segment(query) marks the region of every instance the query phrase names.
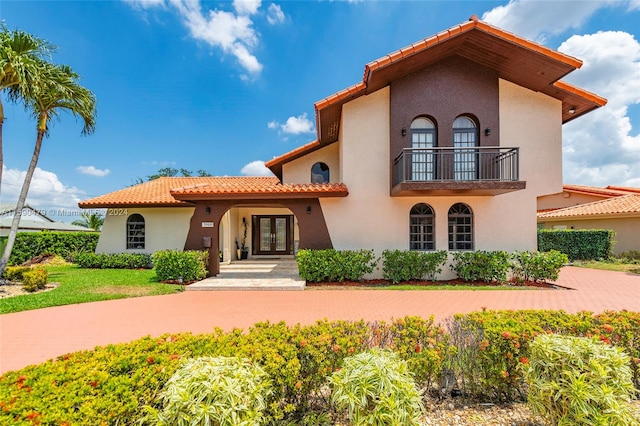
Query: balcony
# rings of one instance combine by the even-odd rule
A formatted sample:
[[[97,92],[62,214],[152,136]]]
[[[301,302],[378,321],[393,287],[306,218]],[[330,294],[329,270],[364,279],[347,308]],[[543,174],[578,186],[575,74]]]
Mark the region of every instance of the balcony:
[[[519,149],[504,147],[476,147],[466,148],[439,147],[435,148],[404,148],[393,163],[393,183],[390,196],[441,195],[472,195],[477,196],[501,194],[524,189],[527,183],[519,180]]]

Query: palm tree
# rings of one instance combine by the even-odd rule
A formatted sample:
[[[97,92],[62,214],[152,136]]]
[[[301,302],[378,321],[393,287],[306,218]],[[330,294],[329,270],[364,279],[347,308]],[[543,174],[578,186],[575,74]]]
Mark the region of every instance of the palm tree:
[[[86,228],[95,230],[96,231],[100,231],[104,223],[104,217],[99,213],[95,212],[93,213],[83,212],[81,215],[82,218],[72,222],[73,225],[81,226]]]
[[[32,88],[30,98],[24,100],[36,119],[37,123],[37,135],[33,155],[25,177],[16,208],[16,212],[20,212],[24,206],[34,172],[38,161],[43,139],[49,132],[49,124],[52,118],[59,118],[60,112],[66,111],[83,120],[84,125],[82,131],[82,135],[88,135],[94,132],[96,116],[96,102],[95,95],[89,90],[78,84],[79,76],[67,66],[44,63],[40,80]],[[0,261],[0,274],[2,274],[10,256],[15,240],[20,219],[20,215],[16,214],[13,219],[4,253]]]
[[[41,72],[43,65],[55,47],[46,41],[19,30],[11,32],[2,24],[0,24],[0,187],[2,182],[3,154],[2,140],[4,117],[4,110],[2,100],[2,92],[7,92],[9,99],[13,101],[24,100],[30,97],[30,93]]]

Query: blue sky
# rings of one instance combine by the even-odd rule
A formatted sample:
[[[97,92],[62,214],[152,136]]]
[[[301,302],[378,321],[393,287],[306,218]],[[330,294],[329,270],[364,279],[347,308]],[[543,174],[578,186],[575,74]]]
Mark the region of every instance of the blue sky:
[[[640,186],[640,0],[612,1],[386,1],[235,1],[135,0],[87,1],[0,1],[0,17],[10,29],[22,29],[58,45],[53,61],[68,64],[82,76],[82,84],[94,92],[98,100],[98,120],[95,135],[80,137],[81,125],[67,114],[54,124],[41,152],[39,168],[27,201],[33,206],[51,211],[76,208],[77,201],[123,188],[163,167],[203,169],[215,175],[263,174],[263,162],[316,138],[313,103],[361,80],[365,63],[462,22],[474,14],[492,24],[582,59],[585,65],[565,79],[609,99],[608,106],[564,126],[564,181],[575,184]],[[20,105],[10,105],[5,100],[4,151],[5,168],[1,202],[14,202],[31,155],[35,136],[35,124]]]

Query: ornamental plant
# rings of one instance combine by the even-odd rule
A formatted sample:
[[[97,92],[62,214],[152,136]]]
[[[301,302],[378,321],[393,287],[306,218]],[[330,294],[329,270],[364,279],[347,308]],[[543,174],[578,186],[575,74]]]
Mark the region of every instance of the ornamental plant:
[[[45,269],[41,268],[35,268],[30,270],[23,273],[22,278],[23,288],[29,292],[33,292],[40,289],[44,289],[48,280],[48,273]]]
[[[152,267],[152,260],[151,255],[143,253],[77,253],[73,258],[73,260],[79,267],[84,268],[114,269],[146,269]]]
[[[512,265],[512,272],[514,280],[519,282],[526,281],[537,281],[557,280],[559,275],[560,269],[569,262],[567,255],[556,250],[551,250],[548,252],[517,252],[513,253],[512,257],[514,261]]]
[[[155,271],[157,276],[160,281],[169,281],[182,279],[183,282],[188,282],[201,280],[206,277],[207,270],[206,270],[208,255],[207,251],[189,251],[167,250],[155,252],[152,256]]]
[[[329,382],[333,390],[332,401],[338,410],[347,412],[348,417],[353,425],[377,425],[381,426],[394,425],[419,425],[421,416],[424,411],[421,392],[417,388],[406,362],[402,361],[395,353],[385,350],[373,349],[354,356],[346,358],[342,368],[330,377]]]
[[[382,265],[383,278],[392,281],[394,284],[405,281],[418,280],[435,280],[436,275],[442,272],[442,267],[446,261],[448,255],[446,251],[423,252],[419,251],[401,250],[384,250],[382,254],[383,267]]]
[[[456,273],[458,277],[466,281],[503,282],[507,280],[507,273],[511,265],[509,254],[503,251],[464,251],[460,252],[454,252],[453,257],[453,262],[450,267]]]
[[[629,404],[633,391],[628,355],[619,349],[588,338],[554,335],[543,335],[536,338],[530,345],[531,353],[525,379],[529,385],[528,403],[533,413],[543,418],[548,425],[568,426],[591,425],[637,425]]]
[[[338,250],[332,249],[318,250],[304,249],[298,251],[296,259],[298,264],[299,273],[302,278],[310,282],[317,282],[328,281],[332,282],[355,281],[361,281],[365,275],[373,272],[377,266],[378,258],[376,258],[373,250]]]
[[[157,425],[178,426],[257,426],[265,423],[263,413],[266,407],[265,399],[271,391],[269,378],[261,367],[251,364],[248,360],[231,357],[203,357],[188,360],[165,384],[161,397],[164,407],[161,411],[157,412]]]

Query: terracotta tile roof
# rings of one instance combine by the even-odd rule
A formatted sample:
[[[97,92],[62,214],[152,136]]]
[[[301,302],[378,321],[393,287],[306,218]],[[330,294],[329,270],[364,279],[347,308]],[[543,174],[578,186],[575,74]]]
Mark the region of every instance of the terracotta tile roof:
[[[618,191],[622,191],[630,193],[639,193],[640,195],[640,188],[634,187],[630,187],[614,186],[610,185],[606,187],[606,189]]]
[[[345,196],[349,193],[345,184],[338,184],[282,185],[277,177],[164,177],[80,202],[79,207],[84,208],[134,207],[159,207],[192,206],[188,200],[207,199],[230,199],[245,198],[254,199],[324,197]]]
[[[229,199],[248,198],[252,199],[325,197],[340,196],[348,196],[348,190],[345,184],[341,183],[313,184],[282,184],[277,177],[223,177],[210,180],[201,184],[171,189],[171,195],[180,200],[207,199]]]
[[[635,216],[640,216],[640,194],[630,194],[606,199],[547,212],[542,212],[537,215],[539,220],[546,219],[583,218],[591,216],[616,216],[620,215]]]
[[[635,192],[640,194],[640,188],[631,188],[615,187],[609,186],[605,188],[582,185],[564,184],[563,189],[564,191],[584,194],[591,195],[595,195],[605,197],[615,197],[623,195],[627,195]]]
[[[481,21],[474,15],[469,20],[437,34],[390,53],[365,65],[362,81],[314,103],[317,141],[311,142],[322,146],[337,142],[342,108],[344,103],[387,86],[392,81],[437,61],[456,54],[497,70],[500,77],[535,91],[539,91],[562,101],[562,118],[563,124],[606,104],[606,99],[560,80],[564,76],[582,65],[582,61]],[[285,154],[265,163],[280,178],[283,164],[318,148],[305,146],[303,150]]]
[[[282,178],[282,168],[283,164],[287,163],[300,157],[316,150],[322,147],[319,141],[315,140],[286,153],[265,162],[265,166],[269,168],[277,177]]]

